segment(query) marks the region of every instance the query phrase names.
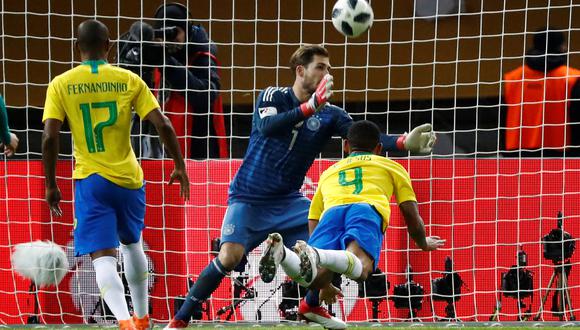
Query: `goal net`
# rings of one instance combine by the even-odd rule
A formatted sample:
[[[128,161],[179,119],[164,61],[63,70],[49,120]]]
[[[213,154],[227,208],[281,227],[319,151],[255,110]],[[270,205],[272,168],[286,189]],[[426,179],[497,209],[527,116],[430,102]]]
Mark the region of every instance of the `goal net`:
[[[580,5],[575,1],[464,1],[460,0],[370,1],[375,13],[373,27],[359,38],[346,39],[334,29],[330,18],[334,1],[218,1],[181,1],[191,12],[191,23],[203,25],[216,52],[210,68],[189,63],[187,67],[204,77],[219,74],[219,83],[185,93],[177,86],[166,85],[151,72],[166,72],[181,66],[169,61],[170,53],[166,48],[160,53],[163,64],[145,65],[139,56],[131,67],[121,52],[133,22],[157,24],[153,18],[162,1],[8,1],[0,3],[2,96],[6,99],[11,130],[21,139],[16,155],[0,162],[0,324],[46,323],[50,324],[111,323],[114,319],[99,295],[90,258],[73,256],[73,166],[71,137],[66,124],[62,133],[57,173],[62,196],[63,217],[52,217],[44,201],[44,176],[41,159],[42,112],[48,83],[55,77],[80,63],[74,47],[77,25],[86,19],[97,18],[109,27],[113,46],[109,58],[153,79],[152,90],[164,102],[169,92],[181,93],[184,101],[204,100],[186,112],[164,104],[164,111],[183,126],[179,137],[183,150],[202,150],[200,155],[190,154],[187,164],[193,194],[187,203],[179,198],[178,185],[167,186],[173,163],[140,149],[140,160],[145,173],[147,206],[144,239],[150,267],[150,313],[156,322],[167,322],[203,268],[216,256],[211,249],[218,239],[227,202],[228,185],[239,167],[248,144],[256,98],[268,86],[291,87],[295,76],[288,68],[289,57],[302,43],[322,44],[329,50],[336,91],[331,102],[346,109],[355,120],[370,119],[390,134],[402,134],[423,123],[432,123],[438,139],[432,155],[388,154],[409,170],[428,234],[447,239],[445,247],[433,253],[422,252],[411,242],[395,202],[376,274],[364,284],[342,278],[343,298],[329,309],[347,322],[455,321],[571,320],[580,307],[579,256],[573,249],[580,232],[580,167],[578,138],[580,130],[571,109],[580,110],[572,89],[578,76],[565,66],[580,68]],[[557,102],[565,115],[559,124],[539,121],[524,128],[539,133],[544,125],[570,137],[565,155],[555,147],[506,148],[506,110],[512,105],[505,99],[506,73],[528,64],[533,43],[533,32],[547,26],[563,33],[566,50],[561,60],[564,84],[562,99],[529,101],[539,105],[541,117]],[[304,293],[287,281],[281,270],[272,284],[262,283],[257,270],[261,246],[247,255],[247,263],[228,276],[204,306],[203,321],[250,321],[275,322],[296,320],[299,297]],[[9,256],[17,243],[51,239],[66,250],[71,268],[58,287],[37,288],[14,271]],[[335,136],[315,162],[304,181],[303,192],[311,198],[322,171],[343,156],[341,140]],[[153,149],[151,132],[140,126],[133,131],[133,138]],[[144,40],[130,40],[143,57],[151,54]],[[550,79],[539,76],[540,96],[545,97]],[[546,68],[554,58],[542,57]],[[513,135],[526,140],[524,130]],[[199,55],[187,54],[187,62]],[[166,31],[156,36],[167,39]],[[559,211],[563,225],[558,228]]]

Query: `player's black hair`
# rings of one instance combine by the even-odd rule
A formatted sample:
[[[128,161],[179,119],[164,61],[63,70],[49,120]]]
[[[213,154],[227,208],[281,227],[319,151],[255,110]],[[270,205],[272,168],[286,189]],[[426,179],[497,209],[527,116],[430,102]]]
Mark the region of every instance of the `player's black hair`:
[[[347,135],[347,139],[352,151],[363,151],[372,152],[380,142],[380,130],[378,126],[373,122],[366,120],[363,120],[354,122],[348,131]]]
[[[323,46],[317,45],[303,45],[296,50],[293,54],[290,59],[289,68],[294,73],[299,65],[306,66],[312,62],[314,56],[317,55],[327,57],[329,57],[329,53]]]
[[[562,46],[564,45],[565,39],[564,33],[553,27],[544,27],[535,31],[533,35],[533,49],[542,54],[558,54],[562,53]]]
[[[106,25],[99,21],[94,19],[90,19],[83,22],[78,26],[77,31],[77,42],[79,47],[81,51],[86,52],[97,55],[105,49],[106,43],[109,39],[109,31]]]

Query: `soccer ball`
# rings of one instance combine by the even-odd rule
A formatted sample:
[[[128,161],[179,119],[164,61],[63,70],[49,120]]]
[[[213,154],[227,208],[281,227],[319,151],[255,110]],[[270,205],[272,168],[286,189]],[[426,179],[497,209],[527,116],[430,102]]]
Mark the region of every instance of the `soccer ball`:
[[[353,38],[357,37],[368,30],[372,26],[374,15],[371,7],[366,0],[338,0],[333,7],[332,16],[332,21],[335,28],[346,37]]]

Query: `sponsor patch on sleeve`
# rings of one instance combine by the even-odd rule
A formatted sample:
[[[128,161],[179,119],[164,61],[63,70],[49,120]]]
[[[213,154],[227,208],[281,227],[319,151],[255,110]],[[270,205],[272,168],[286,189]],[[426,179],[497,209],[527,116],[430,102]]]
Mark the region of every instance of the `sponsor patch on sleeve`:
[[[261,119],[268,116],[272,116],[277,114],[277,109],[274,107],[261,107],[263,108],[258,108],[258,111]]]

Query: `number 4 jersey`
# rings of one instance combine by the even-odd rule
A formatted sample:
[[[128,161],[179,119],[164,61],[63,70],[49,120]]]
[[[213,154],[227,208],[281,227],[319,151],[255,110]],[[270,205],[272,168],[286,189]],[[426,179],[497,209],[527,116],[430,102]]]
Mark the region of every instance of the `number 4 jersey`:
[[[317,220],[321,218],[323,212],[335,206],[357,203],[365,203],[374,206],[383,218],[383,232],[388,225],[390,214],[389,201],[394,194],[398,205],[406,201],[417,201],[408,172],[404,167],[396,162],[387,158],[369,153],[353,153],[348,157],[331,166],[321,174],[317,190],[313,198],[309,213],[309,219]]]
[[[131,189],[140,188],[143,184],[143,173],[130,144],[131,119],[133,109],[142,119],[153,109],[159,108],[159,104],[143,80],[132,72],[108,64],[104,61],[86,61],[80,65],[54,78],[48,87],[42,122],[48,119],[56,119],[62,121],[67,118],[74,141],[74,155],[76,162],[73,174],[73,179],[82,179],[96,173],[120,186]]]

